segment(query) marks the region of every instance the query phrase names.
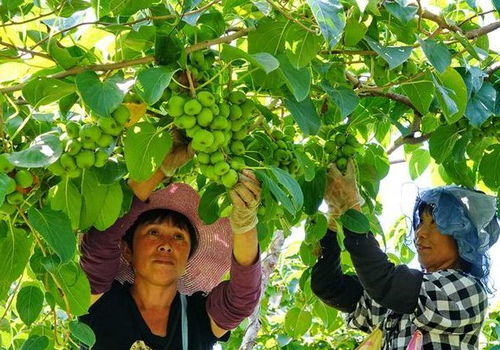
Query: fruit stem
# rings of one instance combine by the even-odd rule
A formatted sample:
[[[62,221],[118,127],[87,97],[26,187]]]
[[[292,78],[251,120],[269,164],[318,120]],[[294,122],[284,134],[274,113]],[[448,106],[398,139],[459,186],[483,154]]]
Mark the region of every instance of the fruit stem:
[[[188,70],[186,70],[186,75],[188,79],[189,85],[189,89],[192,97],[195,98],[196,98],[196,90],[195,90],[191,74],[192,73]]]

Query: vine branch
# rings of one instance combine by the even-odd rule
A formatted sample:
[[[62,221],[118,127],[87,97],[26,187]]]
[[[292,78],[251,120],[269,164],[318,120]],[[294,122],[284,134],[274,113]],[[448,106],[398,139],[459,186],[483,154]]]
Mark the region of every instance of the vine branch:
[[[47,54],[39,52],[34,51],[30,49],[25,48],[21,48],[6,42],[0,40],[0,45],[10,48],[27,53],[32,54],[32,55],[41,57],[51,60],[53,59]]]

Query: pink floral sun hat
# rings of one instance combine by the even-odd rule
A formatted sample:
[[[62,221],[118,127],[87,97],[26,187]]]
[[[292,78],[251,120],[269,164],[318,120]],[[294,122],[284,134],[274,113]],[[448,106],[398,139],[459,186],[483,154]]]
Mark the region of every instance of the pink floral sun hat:
[[[179,212],[187,217],[196,229],[198,236],[198,247],[188,261],[185,274],[178,280],[178,291],[183,294],[190,295],[198,291],[209,292],[219,283],[222,277],[230,269],[232,250],[232,231],[228,218],[223,218],[210,225],[205,225],[198,215],[198,209],[200,198],[197,192],[187,184],[173,183],[163,189],[156,191],[144,202],[135,197],[128,214],[117,221],[110,229],[118,229],[125,233],[132,226],[141,213],[154,209],[168,209]],[[118,274],[116,280],[122,282],[127,281],[133,284],[134,274],[128,262],[122,257]]]

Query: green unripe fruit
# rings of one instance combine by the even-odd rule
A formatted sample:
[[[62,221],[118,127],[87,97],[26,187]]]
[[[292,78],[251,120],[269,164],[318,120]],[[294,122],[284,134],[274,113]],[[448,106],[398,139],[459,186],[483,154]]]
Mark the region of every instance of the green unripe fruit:
[[[193,138],[196,133],[200,130],[202,130],[202,128],[200,126],[196,125],[195,124],[192,128],[186,129],[186,135],[191,138]]]
[[[75,139],[72,139],[68,141],[65,148],[65,152],[73,156],[77,154],[81,150],[82,146],[82,145],[79,141]]]
[[[222,175],[221,179],[222,183],[225,187],[229,189],[233,187],[237,184],[238,180],[238,174],[235,170],[231,169],[226,173],[227,174]]]
[[[7,177],[7,182],[5,187],[5,191],[8,195],[16,190],[16,180],[10,177]]]
[[[102,133],[101,129],[96,125],[89,124],[85,124],[80,128],[80,132],[79,135],[82,142],[96,142],[100,137]],[[102,118],[98,121],[105,120],[111,120],[115,123],[113,119],[111,118]]]
[[[192,115],[192,116],[196,115],[201,112],[202,108],[202,106],[197,100],[193,99],[191,99],[185,103],[183,109],[185,114]]]
[[[296,132],[295,127],[291,125],[286,125],[283,131],[285,135],[290,137],[293,138],[295,136]]]
[[[199,67],[203,66],[205,63],[205,58],[203,52],[204,51],[198,50],[198,51],[191,52],[189,56],[190,60],[191,63],[198,66]]]
[[[206,165],[210,164],[210,160],[211,156],[207,153],[202,152],[198,152],[197,154],[197,158],[199,162],[200,163]]]
[[[289,159],[289,155],[287,151],[282,149],[279,149],[275,151],[273,155],[274,159],[279,160],[277,161],[281,162],[285,161]]]
[[[232,91],[229,95],[228,100],[229,98],[229,101],[235,104],[239,104],[237,105],[244,103],[246,100],[246,94],[241,91]]]
[[[224,162],[225,159],[223,153],[219,151],[215,152],[210,155],[210,163],[215,164],[220,162]]]
[[[225,118],[228,118],[230,113],[230,106],[228,103],[224,102],[219,105],[219,115]]]
[[[79,135],[80,129],[80,125],[77,123],[73,121],[69,121],[66,125],[66,131],[67,135],[71,138],[77,138]]]
[[[271,135],[274,139],[278,140],[282,140],[284,137],[283,131],[282,133],[281,130],[275,129],[271,131]]]
[[[22,188],[27,188],[33,185],[33,176],[29,171],[25,170],[20,170],[16,172],[15,178],[15,182]]]
[[[70,178],[76,178],[80,177],[82,173],[82,169],[81,169],[77,167],[77,168],[71,170],[66,173],[66,176]]]
[[[217,146],[214,141],[214,143],[213,144],[207,147],[206,146],[205,152],[208,153],[212,153],[217,151],[218,150],[218,146]]]
[[[211,165],[208,166],[207,165],[204,171],[204,175],[208,178],[214,180],[212,179],[216,178],[216,174],[214,172],[214,167]]]
[[[75,161],[73,157],[66,153],[60,156],[59,162],[66,172],[74,169],[77,167]]]
[[[100,138],[97,140],[96,144],[100,147],[106,148],[106,147],[110,146],[113,142],[113,136],[112,136],[108,134],[102,134]]]
[[[114,119],[118,124],[123,126],[129,119],[131,115],[130,111],[129,110],[125,105],[121,104],[112,114],[112,116]]]
[[[345,144],[341,149],[343,155],[347,157],[349,157],[353,156],[356,152],[354,147],[348,144]]]
[[[231,160],[230,164],[232,169],[236,170],[234,171],[239,171],[243,169],[246,165],[244,159],[240,157],[233,157]]]
[[[248,134],[248,130],[245,128],[243,128],[237,131],[232,134],[232,138],[235,140],[243,140]]]
[[[227,119],[226,118],[222,116],[217,116],[219,117],[215,117],[210,125],[210,129],[215,130],[224,130],[228,128],[229,127],[229,123]]]
[[[48,166],[48,170],[52,172],[53,174],[57,176],[61,176],[66,172],[65,168],[61,165],[59,161],[56,162]]]
[[[199,80],[202,76],[202,75],[197,67],[191,66],[189,69],[191,76],[193,79],[194,80]]]
[[[203,127],[208,127],[214,118],[213,119],[213,114],[211,110],[208,108],[203,108],[199,113],[196,118],[197,120],[197,124]]]
[[[358,141],[354,135],[350,134],[346,136],[346,144],[353,146],[355,148],[359,146],[360,145]]]
[[[236,141],[232,143],[230,148],[232,153],[236,155],[242,155],[245,153],[245,149],[244,144],[240,141]]]
[[[346,136],[342,134],[337,134],[334,139],[335,143],[339,146],[343,146],[346,142]]]
[[[236,132],[242,129],[242,128],[245,124],[247,122],[246,120],[242,118],[242,119],[232,121],[231,126],[231,131]]]
[[[220,111],[219,107],[217,106],[219,105],[214,104],[213,105],[209,107],[213,114],[215,116],[219,115]]]
[[[193,138],[192,142],[192,146],[194,150],[199,151],[206,151],[208,147],[210,147],[214,142],[214,137],[212,133],[206,130],[201,130],[197,131]]]
[[[229,119],[234,120],[241,118],[242,114],[242,110],[241,109],[238,105],[234,104],[230,106],[230,108]]]
[[[226,145],[230,142],[232,138],[232,134],[234,134],[230,131],[225,131],[227,132],[224,132],[225,139],[224,144]],[[229,153],[229,150],[228,151]]]
[[[169,100],[167,106],[167,113],[171,116],[175,118],[176,117],[180,117],[183,113],[184,115],[184,106],[186,102],[184,98],[180,96],[176,95],[173,95]]]
[[[10,204],[6,202],[5,201],[1,207],[0,205],[0,213],[2,213],[6,215],[12,215],[16,211],[15,207]]]
[[[15,166],[12,164],[10,162],[7,157],[7,154],[3,153],[4,154],[0,154],[0,173],[8,173],[14,170]]]
[[[14,206],[18,206],[22,204],[24,200],[23,196],[21,193],[17,192],[15,192],[8,194],[6,197],[8,203]]]
[[[120,135],[123,129],[123,126],[117,123],[115,119],[111,118],[99,118],[98,123],[99,127],[102,132],[109,135],[116,136]],[[97,138],[97,139],[89,141],[82,139],[82,141],[87,142],[95,142],[99,139],[101,135]]]
[[[334,140],[329,140],[325,142],[324,149],[325,152],[328,153],[334,152],[337,148],[338,147]]]
[[[206,91],[200,91],[197,95],[197,100],[205,107],[210,107],[215,104],[215,97],[210,92]]]
[[[242,111],[242,117],[244,118],[248,118],[254,113],[255,109],[255,103],[251,100],[247,100],[240,106]]]
[[[230,170],[230,166],[227,162],[223,161],[214,164],[214,173],[217,175],[221,176],[225,174]]]
[[[82,148],[88,150],[95,150],[96,146],[96,143],[94,142],[86,142],[82,143]]]
[[[109,157],[106,151],[102,149],[98,149],[95,153],[95,159],[94,166],[98,168],[103,167],[107,162]]]
[[[282,140],[280,140],[276,142],[276,144],[278,147],[278,148],[286,150],[288,147],[286,142]]]
[[[93,166],[95,162],[95,153],[89,150],[83,150],[75,157],[76,159],[76,163],[79,168],[84,169],[89,168]]]
[[[335,163],[338,169],[341,170],[341,171],[346,169],[347,165],[347,159],[343,157],[341,157],[337,159]]]
[[[195,126],[197,122],[197,118],[193,116],[188,115],[184,114],[186,115],[182,115],[179,117],[174,118],[174,124],[181,129],[190,129]]]
[[[214,144],[221,146],[225,144],[226,142],[226,137],[224,132],[219,130],[216,130],[212,132],[214,136]]]

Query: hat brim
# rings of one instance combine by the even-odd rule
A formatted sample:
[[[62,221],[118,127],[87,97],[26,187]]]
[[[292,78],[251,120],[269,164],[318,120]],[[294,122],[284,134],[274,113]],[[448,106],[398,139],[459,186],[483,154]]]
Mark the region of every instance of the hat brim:
[[[223,276],[229,269],[231,264],[232,244],[232,231],[228,218],[222,218],[210,225],[205,225],[199,217],[198,212],[200,198],[197,192],[187,184],[173,183],[165,188],[155,192],[144,202],[135,197],[128,214],[117,221],[110,229],[114,229],[117,224],[122,232],[126,232],[142,213],[154,209],[168,209],[176,211],[186,216],[197,230],[198,236],[198,247],[188,261],[185,274],[178,281],[178,291],[183,294],[190,295],[198,291],[209,292],[218,284]],[[122,282],[127,281],[133,284],[134,274],[128,262],[122,257],[118,274],[116,280]]]

